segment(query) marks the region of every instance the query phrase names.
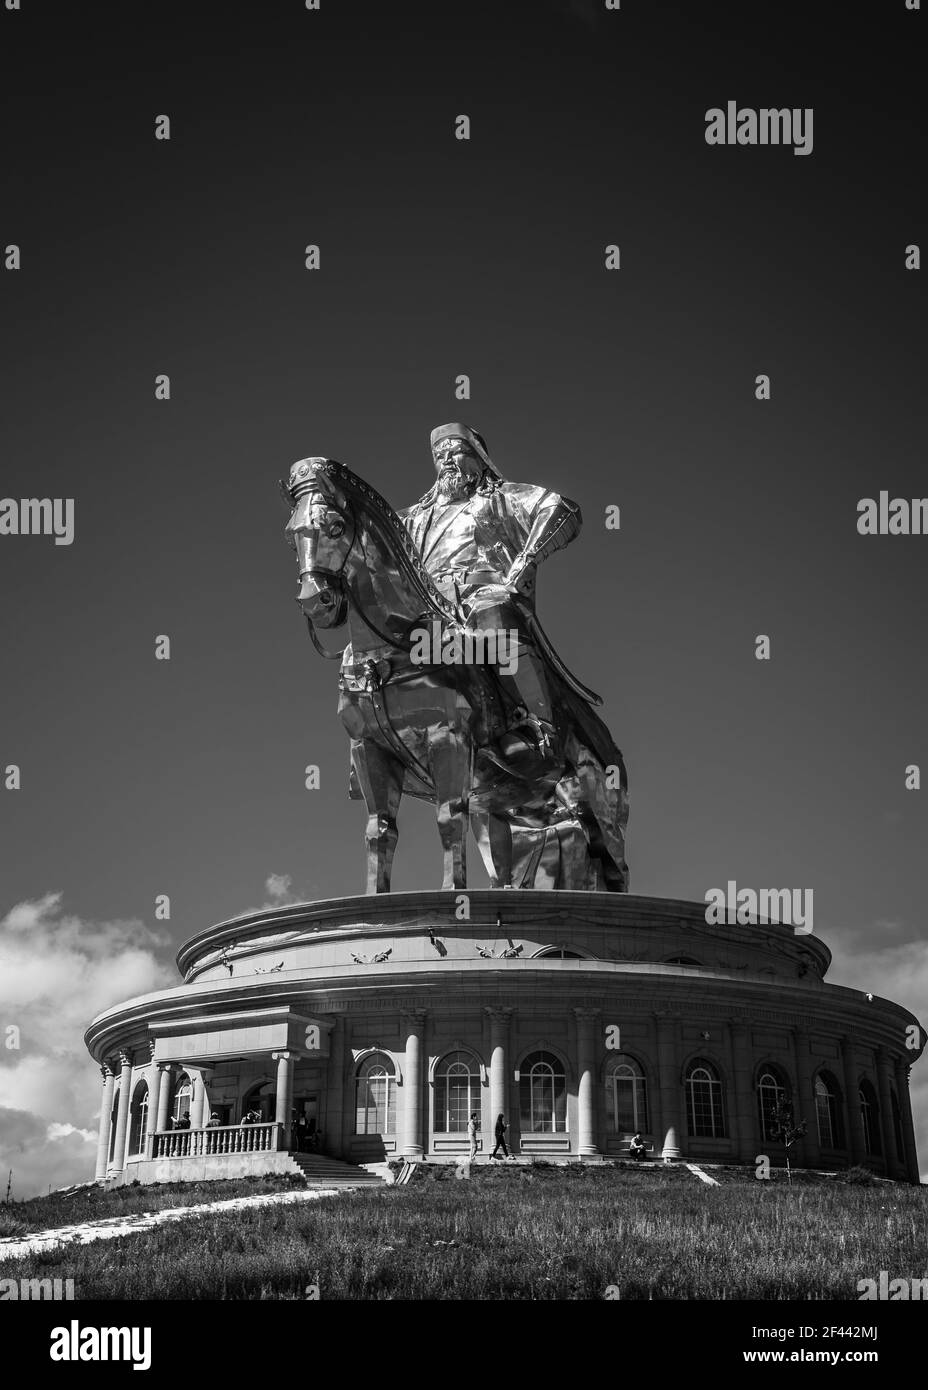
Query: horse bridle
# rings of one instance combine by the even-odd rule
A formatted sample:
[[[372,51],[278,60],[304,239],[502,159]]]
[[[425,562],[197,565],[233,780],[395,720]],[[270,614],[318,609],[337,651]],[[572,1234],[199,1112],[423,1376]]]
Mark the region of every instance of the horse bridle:
[[[357,615],[372,634],[386,646],[395,647],[407,652],[411,650],[413,644],[383,633],[366,615],[356,590],[344,573],[348,559],[358,538],[358,523],[353,511],[349,507],[348,518],[339,508],[334,507],[325,493],[320,493],[326,505],[345,521],[350,520],[352,530],[350,542],[346,546],[341,564],[337,570],[315,568],[304,573],[314,580],[321,577],[329,587],[341,582]],[[312,643],[316,650],[323,658],[331,660],[341,659],[347,646],[336,652],[329,652],[322,646],[311,617],[303,611]]]
[[[343,578],[346,563],[357,538],[357,521],[354,514],[349,512],[352,529],[350,542],[345,549],[343,558],[338,570],[317,568],[301,573],[301,581],[305,574],[315,581],[319,578],[324,579],[326,588],[331,589],[337,584],[343,584],[350,600],[354,601],[354,596],[347,580]],[[302,609],[312,643],[318,654],[328,660],[340,660],[343,656],[347,646],[335,652],[329,652],[323,646],[318,636],[312,618]],[[319,495],[324,501],[326,505],[345,521],[345,515],[337,508],[332,506],[330,499],[320,490]]]

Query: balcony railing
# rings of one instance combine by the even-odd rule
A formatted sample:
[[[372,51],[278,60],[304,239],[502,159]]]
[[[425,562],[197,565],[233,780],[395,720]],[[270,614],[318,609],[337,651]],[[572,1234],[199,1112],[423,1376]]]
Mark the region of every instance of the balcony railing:
[[[214,1126],[189,1130],[156,1131],[152,1136],[152,1158],[179,1158],[274,1151],[280,1147],[282,1126],[279,1122],[245,1125]]]

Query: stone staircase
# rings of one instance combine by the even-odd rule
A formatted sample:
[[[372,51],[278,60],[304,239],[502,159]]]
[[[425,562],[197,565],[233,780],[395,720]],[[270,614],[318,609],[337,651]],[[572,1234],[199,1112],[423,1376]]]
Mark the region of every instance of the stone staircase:
[[[294,1168],[302,1174],[308,1186],[317,1188],[387,1187],[387,1183],[379,1176],[355,1165],[322,1155],[292,1152],[288,1155]]]

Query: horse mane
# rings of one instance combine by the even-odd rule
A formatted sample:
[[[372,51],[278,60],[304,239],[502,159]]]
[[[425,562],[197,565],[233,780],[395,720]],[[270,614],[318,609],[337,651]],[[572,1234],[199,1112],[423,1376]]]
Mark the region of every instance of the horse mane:
[[[346,466],[334,460],[327,460],[323,468],[349,496],[363,505],[367,514],[375,523],[390,552],[397,561],[406,578],[419,587],[430,604],[453,623],[460,623],[460,616],[455,607],[438,589],[422,562],[411,535],[394,509],[375,489]]]

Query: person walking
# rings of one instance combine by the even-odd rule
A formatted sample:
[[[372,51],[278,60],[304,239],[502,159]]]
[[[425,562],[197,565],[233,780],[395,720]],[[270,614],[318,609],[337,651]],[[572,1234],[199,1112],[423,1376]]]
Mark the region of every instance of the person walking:
[[[477,1112],[473,1112],[470,1117],[467,1128],[469,1143],[469,1161],[473,1163],[477,1154],[477,1140],[478,1118]]]
[[[505,1135],[508,1126],[503,1114],[501,1112],[497,1117],[494,1132],[496,1143],[490,1158],[497,1158],[498,1152],[501,1146],[503,1151],[503,1157],[508,1160],[511,1156],[506,1144]]]

